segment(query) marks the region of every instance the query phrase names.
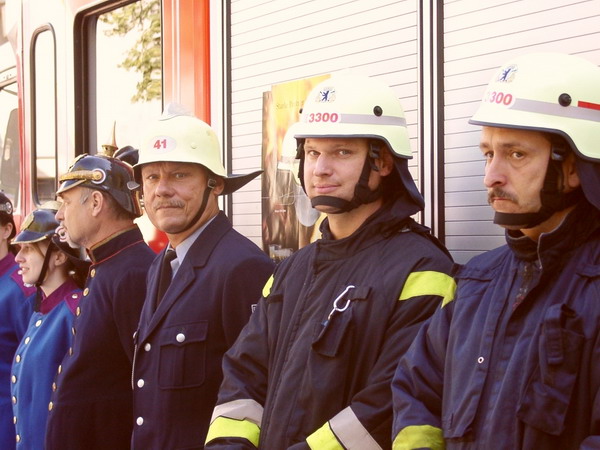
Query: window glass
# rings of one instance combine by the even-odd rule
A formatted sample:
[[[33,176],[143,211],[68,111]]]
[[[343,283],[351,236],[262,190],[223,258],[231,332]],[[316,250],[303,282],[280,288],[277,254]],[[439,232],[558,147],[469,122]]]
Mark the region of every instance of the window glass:
[[[56,164],[57,159],[56,150],[56,66],[55,43],[54,35],[51,29],[45,29],[35,35],[33,42],[33,63],[32,67],[33,91],[33,147],[32,156],[35,164],[34,173],[34,197],[38,204],[55,199],[57,169]]]
[[[141,0],[100,15],[96,25],[96,130],[96,151],[107,150],[102,146],[121,148],[127,146],[139,148],[139,139],[146,123],[160,115],[162,107],[161,12],[159,0]]]
[[[1,151],[0,166],[0,188],[11,200],[15,206],[18,204],[18,190],[20,178],[19,157],[19,146],[18,115],[17,106],[18,108],[17,86],[15,82],[6,85],[0,88],[0,147]]]

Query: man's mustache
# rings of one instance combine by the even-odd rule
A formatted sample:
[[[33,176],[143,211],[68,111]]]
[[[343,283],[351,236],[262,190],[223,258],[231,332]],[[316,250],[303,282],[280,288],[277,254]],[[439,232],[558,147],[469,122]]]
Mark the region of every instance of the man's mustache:
[[[495,198],[501,198],[512,201],[516,203],[518,203],[518,202],[517,198],[513,195],[502,189],[497,187],[495,187],[488,190],[488,203],[491,204],[494,197]]]
[[[179,201],[157,201],[159,202],[154,202],[152,205],[152,209],[155,211],[159,209],[166,208],[182,208],[186,205],[183,202]]]

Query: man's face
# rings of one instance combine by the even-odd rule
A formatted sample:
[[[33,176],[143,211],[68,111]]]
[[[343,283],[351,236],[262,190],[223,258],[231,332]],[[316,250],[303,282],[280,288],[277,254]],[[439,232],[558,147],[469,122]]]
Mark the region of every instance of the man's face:
[[[178,234],[193,220],[201,205],[208,179],[206,170],[200,164],[168,162],[157,162],[143,165],[141,169],[144,197],[145,210],[154,226],[168,234]],[[212,207],[217,203],[212,194],[208,204]]]
[[[58,197],[61,202],[61,205],[55,216],[68,236],[69,240],[84,247],[87,247],[89,237],[92,231],[90,227],[92,223],[92,208],[91,206],[92,200],[90,191],[77,186],[59,194]]]
[[[317,196],[329,196],[351,201],[354,195],[354,189],[359,180],[368,152],[368,140],[361,138],[307,138],[304,144],[305,157],[304,162],[304,183],[308,197],[312,199]],[[369,182],[370,189],[375,189],[381,181],[381,176],[379,172],[371,171]],[[325,213],[334,212],[335,208],[319,204],[316,209]]]
[[[505,128],[483,127],[480,144],[480,148],[486,160],[484,183],[488,191],[488,201],[496,212],[517,214],[538,212],[541,207],[541,201],[540,192],[543,185],[550,156],[551,146],[549,139],[540,132]]]

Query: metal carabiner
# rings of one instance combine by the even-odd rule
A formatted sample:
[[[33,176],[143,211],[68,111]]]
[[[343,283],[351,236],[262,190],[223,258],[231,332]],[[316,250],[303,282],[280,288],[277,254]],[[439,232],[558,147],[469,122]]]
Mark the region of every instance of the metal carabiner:
[[[342,312],[344,311],[350,306],[351,300],[347,299],[345,305],[342,307],[338,307],[338,303],[350,290],[355,288],[355,286],[353,285],[348,285],[340,295],[335,299],[333,303],[333,307],[327,318],[327,319],[324,325],[328,323],[335,312]]]

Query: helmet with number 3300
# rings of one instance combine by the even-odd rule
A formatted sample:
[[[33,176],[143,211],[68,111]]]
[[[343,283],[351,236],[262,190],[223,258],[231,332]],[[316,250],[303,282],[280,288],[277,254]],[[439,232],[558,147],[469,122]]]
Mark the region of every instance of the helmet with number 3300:
[[[298,143],[299,179],[304,188],[303,171],[303,144],[306,138],[365,138],[370,140],[370,151],[367,156],[361,177],[356,186],[354,196],[350,201],[322,196],[312,199],[313,206],[323,202],[337,207],[339,212],[348,211],[360,205],[374,201],[381,194],[368,188],[369,173],[374,165],[373,159],[378,157],[380,143],[384,143],[394,157],[395,173],[383,189],[387,194],[405,196],[412,210],[411,214],[423,208],[425,202],[416,187],[408,169],[407,159],[412,158],[412,154],[404,111],[396,93],[388,86],[373,78],[351,73],[339,73],[315,86],[307,97],[303,105],[299,122],[293,125],[291,130]]]

